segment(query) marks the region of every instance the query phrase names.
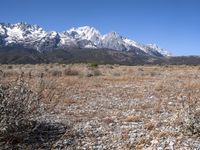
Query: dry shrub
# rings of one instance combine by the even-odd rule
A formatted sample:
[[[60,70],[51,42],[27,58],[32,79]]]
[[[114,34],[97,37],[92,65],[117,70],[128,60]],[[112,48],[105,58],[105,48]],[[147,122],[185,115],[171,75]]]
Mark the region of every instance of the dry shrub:
[[[152,71],[152,72],[149,73],[151,77],[153,77],[157,75],[157,73]]]
[[[51,104],[47,101],[55,101],[56,97],[53,89],[43,84],[42,78],[37,89],[33,90],[32,85],[31,85],[23,79],[21,78],[17,80],[12,82],[0,81],[0,147],[4,149],[4,148],[9,149],[26,149],[27,144],[33,147],[44,145],[51,146],[50,142],[59,136],[66,130],[63,126],[61,129],[59,125],[54,125],[50,124],[44,120],[42,122],[37,119],[42,115],[48,111],[46,110],[55,107],[55,103]],[[32,149],[39,149],[37,148],[29,148]],[[49,110],[52,111],[53,109]]]
[[[4,77],[11,77],[18,76],[18,73],[15,71],[10,71],[12,70],[8,71],[5,71],[3,74]]]
[[[169,66],[167,65],[162,66],[165,68],[169,68]]]
[[[106,68],[113,69],[115,68],[111,65],[107,64],[106,67]]]
[[[130,67],[127,71],[127,75],[128,73],[129,75],[134,73],[134,70],[131,68]]]
[[[195,93],[191,94],[190,92],[186,95],[188,96],[181,96],[180,99],[180,103],[182,107],[182,108],[177,110],[172,119],[172,124],[180,127],[183,133],[184,134],[190,136],[195,136],[193,135],[200,137],[200,102],[197,94],[196,96]]]
[[[65,105],[69,106],[73,104],[77,103],[77,101],[73,99],[65,99],[64,101]]]
[[[64,68],[66,67],[66,64],[64,64],[60,65]]]
[[[148,130],[152,130],[156,127],[156,123],[154,122],[149,122],[145,124],[144,127],[144,128]]]
[[[52,76],[61,77],[62,75],[62,71],[58,70],[51,70],[50,72]]]
[[[65,99],[65,90],[63,89],[58,88],[59,85],[58,84],[56,81],[56,78],[55,80],[51,80],[51,81],[47,79],[42,79],[37,83],[36,83],[35,87],[37,92],[38,90],[41,96],[42,96],[43,108],[45,111],[46,112],[52,112],[56,109],[55,108],[61,100],[63,100],[64,97]]]
[[[77,70],[69,68],[68,68],[64,70],[64,75],[69,76],[67,75],[71,76],[75,76],[80,74],[79,73]]]
[[[165,137],[169,136],[171,133],[172,132],[162,131],[160,132],[159,132],[157,136],[159,139]]]
[[[144,69],[143,68],[139,68],[136,70],[140,71],[144,71]]]
[[[185,118],[183,121],[182,128],[183,126],[183,132],[186,134],[191,135],[195,135],[200,136],[200,104],[199,100],[194,98],[192,99],[188,98],[189,100],[188,104],[185,107],[184,112],[186,117]]]
[[[113,118],[111,117],[107,117],[103,118],[103,120],[106,124],[110,124],[115,122]]]
[[[92,71],[93,76],[98,76],[102,75],[100,71],[101,70],[95,69]]]
[[[50,63],[49,68],[54,68],[54,66],[55,65],[51,64]]]
[[[115,72],[111,75],[116,76],[120,76],[121,74],[117,72]]]
[[[98,64],[96,63],[92,63],[88,66],[90,67],[97,68],[98,66]]]
[[[162,113],[162,108],[163,100],[161,99],[159,99],[154,109],[155,112],[158,113]]]
[[[162,91],[164,88],[164,83],[160,81],[158,81],[155,85],[155,90],[158,91]]]
[[[200,136],[200,110],[196,110],[191,114],[189,114],[188,119],[185,123],[184,126],[188,130],[187,134],[192,135],[196,135]]]
[[[136,116],[133,115],[129,116],[123,121],[128,122],[140,122],[142,120],[141,116]]]
[[[129,139],[129,135],[130,129],[124,129],[126,130],[122,131],[121,136],[122,136],[122,140],[128,140]]]
[[[95,68],[90,68],[87,73],[86,76],[89,77],[94,76],[98,76],[102,75],[102,74],[99,69]]]
[[[44,69],[45,72],[48,72],[49,70],[46,66]]]
[[[0,72],[0,77],[4,77],[4,73],[1,69]]]
[[[12,65],[8,65],[7,68],[8,69],[12,69],[14,67]]]
[[[4,139],[10,142],[16,142],[16,140],[21,140],[21,138],[25,137],[32,129],[35,125],[35,123],[34,119],[39,115],[40,115],[41,110],[40,109],[40,103],[41,97],[39,93],[35,93],[30,90],[27,83],[24,81],[19,79],[15,82],[11,83],[1,83],[0,86],[0,140]]]
[[[138,136],[136,144],[134,148],[137,150],[142,150],[145,146],[146,145],[150,145],[151,143],[151,138],[139,137]]]

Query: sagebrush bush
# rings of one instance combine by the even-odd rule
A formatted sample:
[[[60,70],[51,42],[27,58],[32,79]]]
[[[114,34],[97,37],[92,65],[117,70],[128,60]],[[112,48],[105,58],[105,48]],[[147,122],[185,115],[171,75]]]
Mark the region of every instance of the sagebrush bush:
[[[189,134],[190,135],[196,135],[200,136],[200,110],[197,110],[195,111],[191,114],[189,114],[188,119],[185,123],[184,126],[187,131],[185,133]]]
[[[77,70],[69,68],[68,68],[64,70],[64,75],[69,76],[67,75],[71,76],[75,76],[80,74],[79,73]]]
[[[48,119],[39,119],[43,116],[53,111],[58,103],[62,95],[60,92],[55,92],[56,86],[54,82],[48,82],[42,78],[38,78],[38,82],[33,85],[33,84],[29,82],[31,80],[26,80],[22,76],[15,81],[4,81],[0,80],[0,149],[39,149],[41,146],[45,149],[50,149],[55,141],[63,134],[65,133],[65,125],[58,123],[49,122]]]
[[[4,77],[10,77],[18,75],[19,74],[15,71],[11,70],[7,71],[6,70],[3,74]]]
[[[99,71],[101,70],[95,69],[92,71],[92,74],[95,76],[99,76],[103,74]]]
[[[52,70],[51,73],[52,77],[53,76],[61,77],[62,75],[62,71],[58,70]]]
[[[200,136],[200,109],[199,100],[190,99],[190,102],[185,106],[184,113],[186,114],[185,117],[183,124],[183,129],[184,133],[188,134],[189,135],[196,135]]]
[[[7,69],[12,69],[13,67],[14,66],[11,65],[7,66]]]
[[[30,90],[27,83],[23,80],[20,79],[16,81],[9,83],[0,83],[0,140],[4,140],[11,142],[18,140],[19,140],[27,135],[32,129],[35,125],[37,116],[39,116],[41,112],[40,105],[41,96],[39,93],[35,93]]]
[[[88,77],[94,76],[98,76],[102,75],[102,74],[100,70],[96,68],[92,68],[94,69],[89,69],[86,75]]]
[[[189,93],[187,96],[181,96],[180,99],[181,106],[182,108],[175,113],[172,123],[177,126],[177,125],[181,127],[181,129],[182,133],[188,136],[192,136],[196,135],[196,136],[200,137],[200,102],[198,98],[193,95]]]

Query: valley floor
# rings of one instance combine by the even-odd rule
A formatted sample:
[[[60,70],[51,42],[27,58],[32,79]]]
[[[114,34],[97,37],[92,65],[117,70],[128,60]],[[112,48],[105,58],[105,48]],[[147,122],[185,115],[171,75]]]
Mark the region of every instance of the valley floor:
[[[187,150],[200,149],[200,99],[200,66],[124,66],[114,65],[78,64],[73,65],[51,64],[47,65],[0,65],[1,77],[4,81],[14,81],[17,77],[22,76],[28,81],[34,90],[40,81],[47,89],[53,93],[53,98],[48,104],[53,107],[40,117],[40,120],[49,120],[52,122],[59,122],[67,126],[65,133],[51,145],[51,149],[65,149],[69,150],[78,149],[82,150],[86,149],[103,150],[111,149],[124,150],[128,149],[139,150]]]

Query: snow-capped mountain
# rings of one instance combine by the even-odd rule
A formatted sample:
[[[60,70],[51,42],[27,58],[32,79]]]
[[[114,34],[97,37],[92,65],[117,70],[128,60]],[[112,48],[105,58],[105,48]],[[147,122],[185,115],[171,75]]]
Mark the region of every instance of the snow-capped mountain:
[[[44,51],[51,50],[59,48],[63,49],[72,48],[77,48],[100,49],[110,49],[122,51],[132,51],[139,55],[141,54],[145,55],[158,56],[169,56],[170,54],[169,52],[163,49],[158,47],[156,44],[152,44],[144,45],[122,36],[115,32],[113,32],[103,35],[97,30],[93,27],[86,26],[77,28],[72,28],[63,32],[59,32],[51,31],[53,32],[48,32],[44,30],[40,27],[36,25],[31,25],[26,23],[22,23],[10,24],[0,23],[0,46],[13,46],[17,45],[22,46],[26,48],[31,48],[35,49],[39,51]]]

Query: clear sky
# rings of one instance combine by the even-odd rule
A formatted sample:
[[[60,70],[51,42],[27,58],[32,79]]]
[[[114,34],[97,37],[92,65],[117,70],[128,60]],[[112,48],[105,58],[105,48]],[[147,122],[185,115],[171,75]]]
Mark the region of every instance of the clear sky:
[[[88,25],[96,28],[103,34],[111,31],[115,31],[129,38],[145,44],[150,43],[155,43],[168,50],[174,55],[200,55],[200,0],[0,0],[0,22],[10,23],[25,22],[32,24],[37,24],[48,31],[54,30],[57,31],[63,31],[72,27],[76,27]]]

